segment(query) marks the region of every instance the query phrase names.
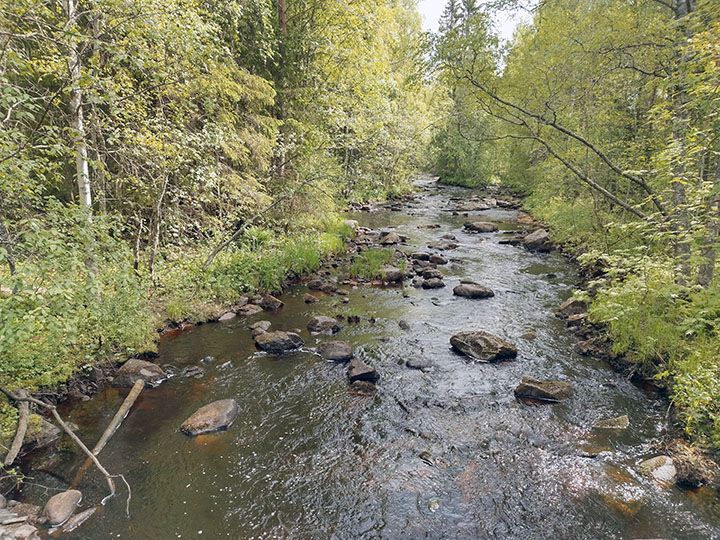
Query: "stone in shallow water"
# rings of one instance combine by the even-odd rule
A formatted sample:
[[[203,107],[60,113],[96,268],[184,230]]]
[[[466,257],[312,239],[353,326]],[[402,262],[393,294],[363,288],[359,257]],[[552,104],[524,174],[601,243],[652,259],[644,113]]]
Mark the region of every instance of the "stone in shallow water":
[[[146,386],[151,387],[158,385],[168,377],[158,365],[143,360],[135,359],[130,359],[124,363],[116,373],[112,383],[113,387],[127,388],[131,387],[139,380],[143,380]]]
[[[559,402],[568,399],[572,394],[572,387],[568,382],[553,380],[542,380],[526,377],[522,381],[516,388],[514,392],[516,397],[521,398],[528,398],[541,401],[554,402]]]
[[[484,331],[468,331],[458,333],[451,337],[450,342],[454,349],[468,357],[483,362],[493,362],[516,358],[518,350],[515,346],[503,339]]]
[[[224,313],[217,319],[221,322],[224,322],[230,320],[231,320],[237,317],[236,313],[232,311],[229,311]]]
[[[305,303],[310,304],[316,303],[320,300],[315,296],[311,294],[307,293],[306,293],[303,298]]]
[[[639,464],[639,468],[642,473],[652,478],[656,481],[663,484],[669,484],[674,482],[676,477],[676,469],[673,460],[667,456],[658,456],[644,461]]]
[[[238,315],[247,317],[255,315],[263,312],[263,308],[258,305],[254,304],[248,304],[238,309]]]
[[[494,296],[494,292],[490,289],[481,285],[473,283],[466,283],[455,287],[453,290],[453,295],[471,299],[480,299],[489,298]]]
[[[345,362],[350,360],[353,356],[353,348],[349,343],[342,341],[328,341],[320,344],[317,349],[318,352],[324,359],[337,362]]]
[[[74,490],[69,490],[55,495],[49,499],[44,508],[43,515],[47,518],[49,525],[54,527],[62,524],[70,518],[82,499],[82,495],[80,491]]]
[[[615,429],[620,430],[627,429],[630,424],[628,415],[623,415],[614,418],[610,418],[597,421],[593,426],[593,428],[598,429]]]
[[[308,324],[308,329],[311,333],[318,334],[333,334],[339,332],[341,328],[337,320],[331,317],[323,316],[315,316]]]
[[[498,226],[494,223],[481,221],[469,221],[464,224],[464,228],[469,231],[474,232],[486,233],[495,232],[498,230]]]
[[[304,345],[302,338],[296,333],[290,332],[277,331],[273,332],[265,332],[255,337],[255,343],[261,350],[272,353],[278,354],[299,349]]]
[[[184,422],[180,427],[181,431],[187,435],[192,436],[223,430],[230,427],[239,414],[239,408],[237,402],[233,399],[226,399],[213,402],[204,406],[199,409]]]
[[[531,233],[523,238],[523,244],[528,250],[532,251],[547,252],[552,250],[552,246],[548,232],[543,229],[539,229]]]
[[[381,269],[381,277],[384,282],[389,283],[393,283],[402,282],[404,278],[404,274],[399,268],[392,266],[386,266]]]
[[[351,360],[348,370],[348,378],[351,383],[357,381],[365,381],[374,383],[378,381],[380,377],[376,370],[358,358],[355,358]]]
[[[266,295],[260,300],[259,304],[263,309],[271,311],[275,311],[279,309],[284,305],[282,301],[275,297],[271,295]]]
[[[252,336],[255,337],[263,333],[268,332],[272,324],[270,321],[264,320],[263,321],[259,321],[249,326],[252,332]]]
[[[443,280],[439,278],[431,278],[429,279],[424,279],[421,285],[423,289],[436,289],[445,287],[445,284]]]

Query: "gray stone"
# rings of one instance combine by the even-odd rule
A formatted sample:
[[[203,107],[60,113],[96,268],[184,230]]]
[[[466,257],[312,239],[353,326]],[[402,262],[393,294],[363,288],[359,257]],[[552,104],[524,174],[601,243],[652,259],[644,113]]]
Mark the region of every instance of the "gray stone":
[[[307,286],[310,290],[314,290],[321,291],[327,293],[333,293],[337,291],[337,283],[330,279],[326,278],[319,277],[311,280],[307,282]]]
[[[662,484],[670,484],[674,482],[677,473],[675,465],[672,459],[667,456],[658,456],[644,461],[639,464],[639,468],[642,473],[652,478],[656,481]]]
[[[423,252],[416,252],[411,255],[412,260],[425,261],[430,261],[431,256],[429,253]]]
[[[350,362],[348,369],[348,378],[351,383],[358,381],[364,381],[374,383],[378,381],[380,377],[376,370],[358,358],[353,358]]]
[[[255,337],[255,344],[262,350],[271,353],[278,354],[299,349],[305,344],[302,339],[297,333],[278,331],[273,332],[265,332]]]
[[[552,249],[549,233],[543,229],[538,229],[523,238],[523,245],[528,249],[532,251],[547,252]]]
[[[494,296],[494,292],[488,288],[474,283],[472,284],[463,284],[456,286],[453,290],[453,295],[471,299],[480,299],[489,298]]]
[[[498,230],[498,226],[494,223],[481,221],[469,221],[464,224],[464,228],[469,231],[473,232],[486,233],[496,232]]]
[[[525,377],[514,391],[516,397],[521,398],[528,398],[541,401],[558,402],[568,399],[572,394],[572,387],[568,382],[553,380],[541,380]]]
[[[404,273],[399,269],[393,266],[386,266],[381,269],[381,278],[384,282],[389,283],[393,283],[402,282],[404,278]]]
[[[262,307],[258,305],[254,304],[248,304],[238,309],[237,313],[242,316],[247,317],[253,316],[263,312],[264,311]]]
[[[442,288],[446,286],[443,280],[438,278],[432,278],[430,279],[424,279],[421,285],[423,289],[437,289]]]
[[[571,297],[565,301],[557,308],[556,313],[558,316],[567,318],[574,315],[579,315],[587,312],[587,304],[585,301],[581,300]]]
[[[136,381],[141,380],[145,382],[146,387],[153,387],[158,385],[168,377],[158,365],[139,359],[130,359],[124,363],[116,373],[112,383],[112,387],[127,388],[132,387]]]
[[[272,323],[266,320],[262,320],[250,325],[249,327],[252,331],[253,338],[263,333],[267,332],[270,328]]]
[[[308,324],[308,330],[314,334],[333,334],[339,332],[341,328],[340,327],[337,320],[333,318],[325,316],[315,316]]]
[[[311,294],[308,293],[304,295],[303,299],[305,303],[310,304],[316,303],[320,300],[315,296]]]
[[[380,245],[394,245],[398,244],[402,241],[401,236],[394,232],[389,232],[389,233],[382,235],[379,241]]]
[[[437,254],[434,254],[430,256],[429,262],[430,262],[437,265],[445,265],[449,263],[448,259],[442,256]]]
[[[353,356],[353,349],[350,343],[342,341],[329,341],[320,344],[317,349],[317,351],[324,359],[336,362],[345,362],[351,360]]]
[[[623,415],[617,417],[600,420],[596,422],[593,426],[593,428],[598,429],[602,429],[623,430],[628,428],[630,424],[628,415]]]
[[[187,435],[192,436],[223,430],[230,427],[239,414],[239,407],[237,403],[234,399],[224,399],[207,404],[199,409],[181,424],[180,430]]]
[[[56,527],[66,522],[72,515],[82,499],[82,495],[80,491],[74,490],[69,490],[55,495],[49,499],[44,508],[43,514],[47,519],[50,526]]]
[[[224,313],[217,319],[221,322],[224,322],[230,320],[231,320],[237,317],[237,314],[233,311],[229,311]]]
[[[263,297],[258,304],[264,309],[270,311],[275,311],[279,309],[284,305],[282,301],[277,298],[273,296],[268,294]]]
[[[516,358],[518,350],[515,346],[503,339],[484,331],[468,331],[458,333],[451,337],[450,342],[453,348],[466,356],[481,362],[493,362]]]

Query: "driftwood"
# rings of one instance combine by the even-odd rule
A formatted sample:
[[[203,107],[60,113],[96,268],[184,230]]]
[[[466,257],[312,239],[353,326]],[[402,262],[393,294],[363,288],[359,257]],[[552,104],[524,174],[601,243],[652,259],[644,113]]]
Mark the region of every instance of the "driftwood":
[[[93,449],[92,453],[95,457],[103,450],[107,443],[127,416],[131,408],[144,388],[145,384],[144,380],[137,380],[110,423]],[[93,463],[91,459],[87,458],[76,474],[72,484],[73,488],[79,484],[87,470]]]
[[[17,457],[22,447],[28,427],[29,415],[29,403],[26,401],[20,401],[18,404],[19,417],[15,436],[4,461],[4,466],[8,467],[12,465]],[[23,398],[27,397],[27,393],[23,390],[18,392],[18,396]]]
[[[4,393],[8,398],[14,401],[19,405],[24,402],[33,404],[50,412],[57,423],[61,428],[73,441],[92,462],[105,478],[107,484],[110,490],[110,494],[103,499],[103,503],[116,495],[116,487],[113,479],[115,476],[111,475],[104,467],[97,458],[82,441],[72,430],[62,418],[54,405],[46,403],[27,394],[23,395],[12,392],[0,386],[0,392]]]

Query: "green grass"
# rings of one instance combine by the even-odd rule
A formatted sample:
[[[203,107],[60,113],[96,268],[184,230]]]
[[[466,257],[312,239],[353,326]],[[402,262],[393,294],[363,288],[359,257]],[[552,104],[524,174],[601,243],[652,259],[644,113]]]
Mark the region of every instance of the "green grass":
[[[356,256],[350,269],[351,276],[366,279],[375,279],[381,277],[381,272],[382,268],[391,263],[395,250],[379,248],[371,248],[360,253]]]

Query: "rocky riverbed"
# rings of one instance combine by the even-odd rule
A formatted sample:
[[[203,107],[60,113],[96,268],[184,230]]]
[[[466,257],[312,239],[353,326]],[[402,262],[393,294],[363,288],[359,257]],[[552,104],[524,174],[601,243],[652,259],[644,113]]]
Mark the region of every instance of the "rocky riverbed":
[[[109,470],[124,473],[133,490],[129,519],[122,496],[111,501],[66,538],[484,538],[561,539],[720,538],[720,508],[716,492],[707,487],[690,490],[675,486],[676,466],[656,449],[667,428],[667,403],[650,387],[638,387],[610,366],[572,330],[583,325],[583,306],[567,301],[559,318],[555,310],[569,297],[577,280],[574,267],[552,248],[548,237],[511,199],[424,182],[415,198],[389,205],[359,209],[347,217],[358,223],[357,250],[378,246],[399,251],[377,279],[365,284],[346,275],[352,258],[339,261],[277,297],[250,298],[212,323],[165,337],[152,367],[135,361],[124,370],[114,386],[66,411],[85,440],[96,441],[136,377],[148,377],[148,387],[102,456]],[[83,459],[71,446],[59,452],[38,452],[28,464],[31,481],[22,492],[23,502],[43,505],[50,495],[67,490]],[[83,484],[83,501],[99,501],[105,494],[103,479],[90,471]]]

